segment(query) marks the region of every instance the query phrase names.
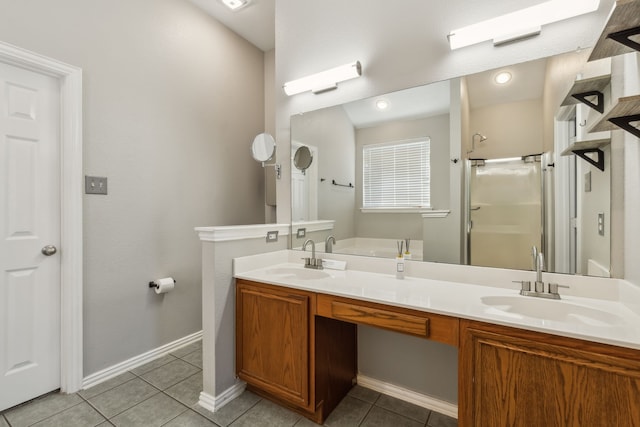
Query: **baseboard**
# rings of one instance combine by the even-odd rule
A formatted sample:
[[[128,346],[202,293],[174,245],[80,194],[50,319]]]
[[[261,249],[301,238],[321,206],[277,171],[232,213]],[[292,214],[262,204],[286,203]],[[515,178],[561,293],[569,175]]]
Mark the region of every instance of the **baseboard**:
[[[217,396],[212,396],[204,391],[200,393],[199,401],[198,404],[204,408],[212,412],[218,410],[229,402],[242,394],[246,387],[246,383],[239,380],[238,382]]]
[[[458,405],[446,402],[433,397],[410,390],[359,374],[357,376],[357,383],[362,386],[408,402],[437,412],[458,419]]]
[[[84,378],[82,384],[82,389],[86,389],[94,386],[117,376],[137,367],[175,351],[182,347],[189,345],[202,339],[202,330],[157,348],[119,363],[90,375]]]

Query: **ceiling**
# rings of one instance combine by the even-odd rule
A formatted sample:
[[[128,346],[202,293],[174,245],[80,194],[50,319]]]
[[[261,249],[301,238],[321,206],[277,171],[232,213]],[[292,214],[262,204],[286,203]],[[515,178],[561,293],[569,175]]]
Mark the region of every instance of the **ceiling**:
[[[448,83],[444,82],[384,95],[390,106],[383,114],[373,106],[380,96],[346,104],[345,109],[356,127],[366,127],[399,117],[426,117],[440,114],[448,110],[449,88]],[[471,109],[495,104],[540,98],[543,91],[545,60],[539,60],[503,68],[512,73],[513,79],[510,83],[501,87],[492,82],[497,70],[492,70],[468,76],[469,100]],[[194,4],[263,51],[268,51],[275,48],[275,0],[249,0],[250,4],[235,12],[231,11],[219,0],[189,0]],[[470,20],[476,19],[474,13],[481,11],[484,16],[497,15],[506,12],[505,8],[516,9],[542,2],[542,0],[513,0],[507,7],[502,0],[487,1],[483,0],[459,0],[450,2],[451,6],[439,8],[439,13],[431,17],[425,17],[425,28],[432,28],[433,38],[441,37],[442,25],[428,25],[429,19],[435,19],[439,22],[456,22],[463,6]],[[389,27],[386,31],[397,31],[403,34],[402,22],[393,23],[387,22]]]
[[[352,102],[342,105],[345,111],[356,128],[364,128],[378,125],[385,122],[401,119],[406,120],[435,116],[449,112],[450,98],[450,85],[448,81],[443,81]],[[547,60],[541,59],[466,76],[470,109],[494,105],[543,98],[545,70]],[[494,82],[495,75],[502,71],[509,71],[512,75],[512,80],[506,84],[500,86]],[[381,99],[387,100],[389,107],[383,111],[377,109],[375,103]]]
[[[275,0],[250,0],[249,4],[241,9],[236,11],[232,11],[225,6],[220,0],[189,0],[194,4],[222,23],[236,33],[263,51],[268,51],[275,48]]]

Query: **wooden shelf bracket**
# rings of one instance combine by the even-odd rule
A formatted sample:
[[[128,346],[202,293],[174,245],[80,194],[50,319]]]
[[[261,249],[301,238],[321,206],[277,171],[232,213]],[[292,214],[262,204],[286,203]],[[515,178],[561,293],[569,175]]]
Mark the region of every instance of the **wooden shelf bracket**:
[[[581,141],[577,142],[566,149],[560,154],[563,156],[574,154],[578,156],[603,172],[605,169],[605,153],[601,148],[611,143],[610,137],[605,139]],[[587,155],[595,153],[596,157],[595,159]]]
[[[597,168],[602,171],[606,170],[605,169],[604,158],[604,153],[601,149],[597,148],[592,148],[594,149],[573,150],[573,153]],[[595,160],[587,155],[587,153],[596,153],[597,157]]]
[[[636,137],[640,138],[640,128],[635,127],[630,123],[640,121],[640,114],[636,114],[634,115],[625,116],[619,117],[614,117],[607,119],[612,123],[621,128],[631,133]]]
[[[640,52],[640,43],[636,42],[637,41],[631,39],[632,36],[640,35],[640,25],[635,27],[616,32],[608,34],[607,37],[620,43],[630,48]]]
[[[572,96],[579,101],[600,113],[604,113],[604,96],[602,92],[595,90],[597,91],[592,91],[572,94]],[[593,96],[597,96],[597,103],[592,102],[587,98]]]

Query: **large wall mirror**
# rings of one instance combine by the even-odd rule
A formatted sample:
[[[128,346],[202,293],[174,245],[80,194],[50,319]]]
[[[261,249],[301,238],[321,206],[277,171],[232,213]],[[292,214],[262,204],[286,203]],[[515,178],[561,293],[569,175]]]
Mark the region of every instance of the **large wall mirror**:
[[[595,112],[585,104],[564,99],[577,74],[582,78],[611,73],[611,60],[587,64],[587,52],[573,52],[409,89],[291,116],[292,157],[300,147],[308,147],[314,160],[305,173],[292,173],[293,248],[301,247],[295,232],[304,227],[320,246],[327,237],[334,236],[333,252],[370,256],[393,257],[399,240],[408,240],[411,259],[514,269],[532,269],[532,246],[545,254],[547,271],[609,277],[611,269],[611,192],[623,190],[611,186],[611,170],[618,166],[611,159],[610,144],[600,143],[601,154],[586,153],[587,160],[572,154],[567,148],[581,140],[610,141],[610,134],[587,134],[587,124]],[[605,90],[605,102],[609,102],[610,85]]]

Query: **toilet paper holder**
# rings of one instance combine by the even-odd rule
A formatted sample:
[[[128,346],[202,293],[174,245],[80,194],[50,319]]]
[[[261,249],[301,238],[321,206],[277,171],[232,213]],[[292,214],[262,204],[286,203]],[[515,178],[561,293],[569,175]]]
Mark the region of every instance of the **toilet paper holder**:
[[[148,285],[149,288],[159,288],[159,285],[154,281],[150,281]],[[175,281],[177,280],[173,279],[174,284],[177,282]]]

